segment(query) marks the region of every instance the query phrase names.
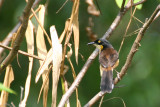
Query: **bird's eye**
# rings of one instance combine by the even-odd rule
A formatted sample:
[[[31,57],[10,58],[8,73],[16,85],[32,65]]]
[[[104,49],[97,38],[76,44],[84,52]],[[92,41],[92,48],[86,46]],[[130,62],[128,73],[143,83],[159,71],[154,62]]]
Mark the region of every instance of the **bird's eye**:
[[[100,39],[99,41],[98,39],[98,43],[101,43]]]

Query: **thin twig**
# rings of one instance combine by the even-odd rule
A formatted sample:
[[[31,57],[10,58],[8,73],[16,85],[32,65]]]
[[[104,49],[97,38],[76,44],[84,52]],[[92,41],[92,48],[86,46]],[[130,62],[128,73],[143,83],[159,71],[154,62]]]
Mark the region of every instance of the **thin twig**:
[[[60,12],[58,11],[61,11],[64,6],[65,6],[68,1],[69,0],[66,0],[63,4],[56,12],[56,14]]]
[[[49,37],[49,36],[43,27],[38,18],[34,10],[31,8],[31,10],[36,19],[42,30],[46,36],[48,41],[51,46],[52,46],[52,43],[50,38]]]
[[[141,20],[134,16],[133,17],[133,18],[142,24],[144,24]]]
[[[125,40],[127,33],[132,21],[132,19],[136,11],[136,6],[132,14],[132,7],[131,10],[131,16],[126,29],[125,33],[121,42],[121,43],[118,53],[120,54],[121,49]],[[132,6],[133,2],[131,2],[131,4]]]
[[[34,0],[29,0],[24,10],[21,18],[22,20],[22,25],[20,26],[22,26],[19,33],[16,38],[13,44],[13,48],[10,52],[9,54],[3,62],[1,63],[0,68],[0,73],[2,73],[2,72],[6,67],[8,64],[12,62],[15,56],[16,56],[19,49],[21,42],[22,44],[23,39],[25,36],[25,34],[28,23],[29,16],[31,8],[34,2]]]
[[[104,96],[102,96],[100,102],[99,107],[101,107],[103,102]]]
[[[131,50],[128,55],[127,58],[125,65],[122,67],[120,74],[120,78],[122,78],[126,73],[128,68],[131,63],[133,57],[135,53],[138,49],[140,46],[140,42],[142,38],[143,37],[145,32],[149,27],[150,25],[153,21],[155,17],[160,9],[160,5],[158,5],[154,12],[151,16],[148,21],[146,21],[144,25],[142,27],[138,34],[136,39],[132,46]],[[113,83],[117,84],[119,82],[118,78],[115,78],[115,82]]]
[[[126,107],[126,105],[124,101],[121,97],[114,97],[110,98],[106,100],[102,101],[104,102],[115,99],[120,99],[122,101],[123,105],[123,107]]]
[[[65,103],[75,90],[78,86],[84,76],[88,69],[91,64],[98,54],[98,49],[95,49],[92,54],[91,54],[81,70],[77,76],[76,80],[74,81],[68,91],[63,95],[61,100],[58,106],[59,107],[63,107]],[[115,29],[119,24],[122,18],[127,11],[128,10],[131,8],[131,4],[127,4],[127,5],[124,10],[123,12],[119,12],[117,16],[113,22],[110,27],[107,31],[102,38],[109,38]],[[144,1],[142,2],[141,3],[145,2],[145,0],[141,0]],[[134,3],[133,5],[135,6]]]
[[[30,54],[26,52],[19,50],[18,49],[18,53],[23,55],[27,56],[40,60],[44,61],[45,60],[35,55]],[[4,45],[0,43],[0,47],[10,50],[12,50],[12,48],[7,46],[4,46]]]
[[[140,46],[140,42],[142,38],[143,37],[145,32],[153,21],[155,17],[160,9],[160,5],[158,5],[156,9],[152,15],[149,19],[149,20],[145,22],[145,23],[142,27],[138,34],[136,39],[135,40],[129,53],[127,57],[127,59],[124,65],[121,70],[120,74],[119,75],[121,79],[122,81],[122,79],[126,73],[128,68],[129,68],[130,65],[132,61],[134,55],[137,51]],[[107,93],[102,93],[100,92],[94,96],[85,106],[85,107],[89,107],[91,106],[103,96]],[[115,86],[120,80],[120,78],[119,80],[117,76],[114,81]]]

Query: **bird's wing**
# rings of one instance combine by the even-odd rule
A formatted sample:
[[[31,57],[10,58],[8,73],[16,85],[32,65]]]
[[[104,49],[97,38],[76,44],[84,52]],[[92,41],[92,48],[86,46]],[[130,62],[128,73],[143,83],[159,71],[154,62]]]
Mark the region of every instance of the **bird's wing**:
[[[115,65],[117,62],[119,58],[119,56],[116,50],[113,50],[115,51],[111,54],[110,55],[109,60],[109,64],[111,67],[115,66]]]
[[[107,57],[106,56],[105,52],[103,50],[99,56],[99,62],[102,67],[107,68],[108,68],[108,65],[109,61]]]
[[[117,51],[112,48],[108,48],[108,49],[101,51],[101,53],[99,55],[99,61],[101,66],[105,68],[112,67],[113,67],[118,60],[119,59],[119,55],[118,55]]]

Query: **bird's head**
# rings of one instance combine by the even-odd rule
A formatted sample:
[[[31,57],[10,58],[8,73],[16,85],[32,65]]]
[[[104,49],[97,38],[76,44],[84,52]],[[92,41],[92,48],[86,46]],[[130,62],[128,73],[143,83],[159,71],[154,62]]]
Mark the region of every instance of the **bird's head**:
[[[112,45],[109,43],[110,42],[105,39],[98,39],[93,42],[88,43],[88,45],[92,45],[96,46],[99,50],[102,50],[106,48],[112,48]]]

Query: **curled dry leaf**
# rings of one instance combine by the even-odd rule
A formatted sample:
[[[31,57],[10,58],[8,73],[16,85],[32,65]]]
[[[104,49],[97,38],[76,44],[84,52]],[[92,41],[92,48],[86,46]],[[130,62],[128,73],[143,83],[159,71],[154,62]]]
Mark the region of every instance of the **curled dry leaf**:
[[[9,88],[10,86],[10,85],[14,79],[13,69],[12,69],[11,65],[8,65],[6,69],[6,70],[3,86],[4,84],[4,86]],[[2,91],[1,94],[0,102],[0,106],[5,105],[7,104],[8,98],[8,92],[4,91]]]
[[[52,85],[52,107],[56,107],[57,91],[57,87],[59,79],[60,74],[60,70],[62,58],[62,46],[59,42],[57,33],[55,27],[56,26],[51,26],[50,29],[51,37],[52,41],[52,45],[53,53],[54,53],[52,59],[53,57],[53,61],[52,74],[52,80],[53,78],[52,82],[53,80]]]
[[[33,28],[34,28],[32,23],[31,20],[29,20],[28,25],[25,36],[26,36],[27,47],[28,53],[33,55],[34,53],[34,37]],[[29,67],[28,74],[25,85],[25,92],[24,99],[20,102],[19,106],[21,107],[25,107],[26,105],[27,97],[28,99],[30,89],[31,75],[33,64],[33,58],[31,57],[29,57]]]
[[[95,16],[99,16],[100,15],[100,11],[96,9],[96,7],[93,1],[94,0],[86,0],[86,2],[88,5],[88,10],[87,8],[88,13]]]
[[[95,41],[97,39],[97,35],[93,32],[92,28],[94,27],[94,23],[92,17],[89,17],[88,22],[89,22],[87,27],[86,28],[87,34],[89,38],[91,41]]]

